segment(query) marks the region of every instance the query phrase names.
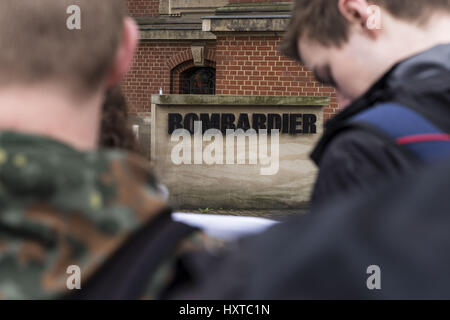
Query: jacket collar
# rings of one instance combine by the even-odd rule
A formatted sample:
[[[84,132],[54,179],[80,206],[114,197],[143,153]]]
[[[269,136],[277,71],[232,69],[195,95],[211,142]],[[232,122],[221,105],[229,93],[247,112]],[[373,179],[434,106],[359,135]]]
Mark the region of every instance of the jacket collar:
[[[400,62],[395,65],[388,71],[363,95],[346,108],[331,119],[325,125],[325,132],[322,138],[311,155],[311,158],[318,164],[326,146],[331,139],[347,120],[359,113],[370,108],[379,103],[390,101],[394,99],[396,92],[403,92],[407,91],[408,87],[414,87],[414,84],[423,84],[426,79],[450,72],[450,44],[442,44],[425,51]]]

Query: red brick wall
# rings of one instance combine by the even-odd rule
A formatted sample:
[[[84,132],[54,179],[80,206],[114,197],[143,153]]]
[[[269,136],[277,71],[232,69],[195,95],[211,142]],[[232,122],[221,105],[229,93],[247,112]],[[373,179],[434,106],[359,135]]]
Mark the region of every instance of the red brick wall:
[[[146,112],[151,112],[151,94],[159,94],[159,89],[162,88],[165,94],[171,93],[171,76],[172,70],[177,71],[177,67],[187,62],[192,61],[191,44],[193,43],[178,41],[176,42],[145,42],[141,43],[136,55],[131,69],[127,76],[122,83],[122,87],[128,99],[131,114],[136,114]],[[207,46],[206,55],[206,59],[214,60],[214,53],[215,49],[213,45]]]
[[[159,16],[159,0],[127,0],[127,4],[130,15],[134,17],[153,16]]]
[[[339,110],[333,89],[324,86],[315,81],[311,72],[300,66],[295,62],[281,56],[277,51],[280,41],[280,37],[218,36],[216,47],[212,45],[207,47],[206,58],[213,63],[216,62],[216,94],[233,95],[327,96],[332,97],[332,104],[324,109],[326,120]],[[131,70],[123,83],[123,88],[128,98],[130,106],[130,112],[134,114],[151,111],[151,95],[159,93],[161,87],[164,93],[178,93],[178,87],[176,75],[178,68],[192,61],[191,42],[147,42],[140,45]],[[173,70],[175,77],[171,89],[171,76]]]
[[[127,96],[130,108],[130,113],[134,114],[142,112],[151,112],[151,95],[159,93],[159,90],[162,86],[164,93],[169,93],[170,89],[170,71],[167,62],[171,57],[190,48],[189,44],[183,43],[141,43],[134,60],[133,65],[122,85],[123,89]]]
[[[338,111],[338,106],[333,89],[325,87],[315,81],[311,72],[282,56],[277,51],[281,38],[272,36],[218,36],[216,46],[212,45],[208,48],[206,58],[216,65],[216,94],[233,95],[275,95],[298,96],[331,96],[332,104],[325,108],[325,119],[329,118]],[[190,52],[191,42],[161,42],[141,43],[129,74],[123,82],[123,89],[129,100],[130,110],[132,114],[151,112],[151,95],[159,93],[159,89],[163,88],[163,93],[177,93],[178,85],[176,75],[181,65],[189,65],[192,58]],[[131,15],[135,17],[157,15],[159,11],[159,1],[153,0],[127,0]],[[235,3],[254,2],[276,2],[269,0],[230,0]],[[175,75],[171,83],[172,70]]]
[[[332,96],[332,105],[325,109],[325,117],[328,118],[338,110],[334,89],[325,87],[314,80],[312,73],[294,62],[280,55],[277,50],[281,40],[281,37],[267,36],[252,37],[246,36],[221,36],[217,38],[216,55],[216,73],[217,77],[216,94],[235,95],[269,95],[292,96]]]

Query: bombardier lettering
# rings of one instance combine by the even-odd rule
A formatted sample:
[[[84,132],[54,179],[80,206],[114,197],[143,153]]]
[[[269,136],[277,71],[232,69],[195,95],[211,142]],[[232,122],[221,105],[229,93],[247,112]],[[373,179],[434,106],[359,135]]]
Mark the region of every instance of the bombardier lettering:
[[[183,115],[179,113],[168,113],[168,133],[171,134],[178,129],[183,129],[188,130],[192,135],[194,132],[194,122],[202,121],[202,134],[211,129],[215,129],[219,130],[225,135],[227,130],[236,130],[241,129],[245,131],[252,129],[258,132],[260,130],[268,130],[269,133],[272,130],[279,130],[279,134],[289,134],[293,135],[300,134],[317,134],[317,116],[313,114],[274,114],[276,113],[264,114],[256,113],[252,114],[242,113],[237,116],[231,113],[202,113],[198,114],[194,113],[190,113]]]

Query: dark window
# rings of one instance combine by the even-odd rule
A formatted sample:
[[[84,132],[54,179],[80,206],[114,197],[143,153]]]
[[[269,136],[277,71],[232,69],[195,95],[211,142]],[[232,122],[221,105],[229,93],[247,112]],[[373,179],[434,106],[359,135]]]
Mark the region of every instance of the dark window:
[[[199,68],[193,68],[186,71],[181,74],[180,81],[180,88],[181,94],[206,94],[215,95],[215,85],[216,77],[214,68],[204,67]]]

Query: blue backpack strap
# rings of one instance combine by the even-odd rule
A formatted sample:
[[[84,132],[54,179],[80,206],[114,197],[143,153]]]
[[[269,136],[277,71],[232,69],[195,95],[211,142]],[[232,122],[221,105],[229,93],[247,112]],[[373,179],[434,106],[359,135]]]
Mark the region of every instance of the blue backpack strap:
[[[450,135],[444,132],[438,128],[428,120],[418,113],[404,106],[394,103],[387,103],[378,105],[363,112],[352,118],[351,123],[356,124],[368,124],[385,133],[394,139],[398,145],[402,146],[409,150],[421,160],[427,163],[432,163],[450,158]]]

